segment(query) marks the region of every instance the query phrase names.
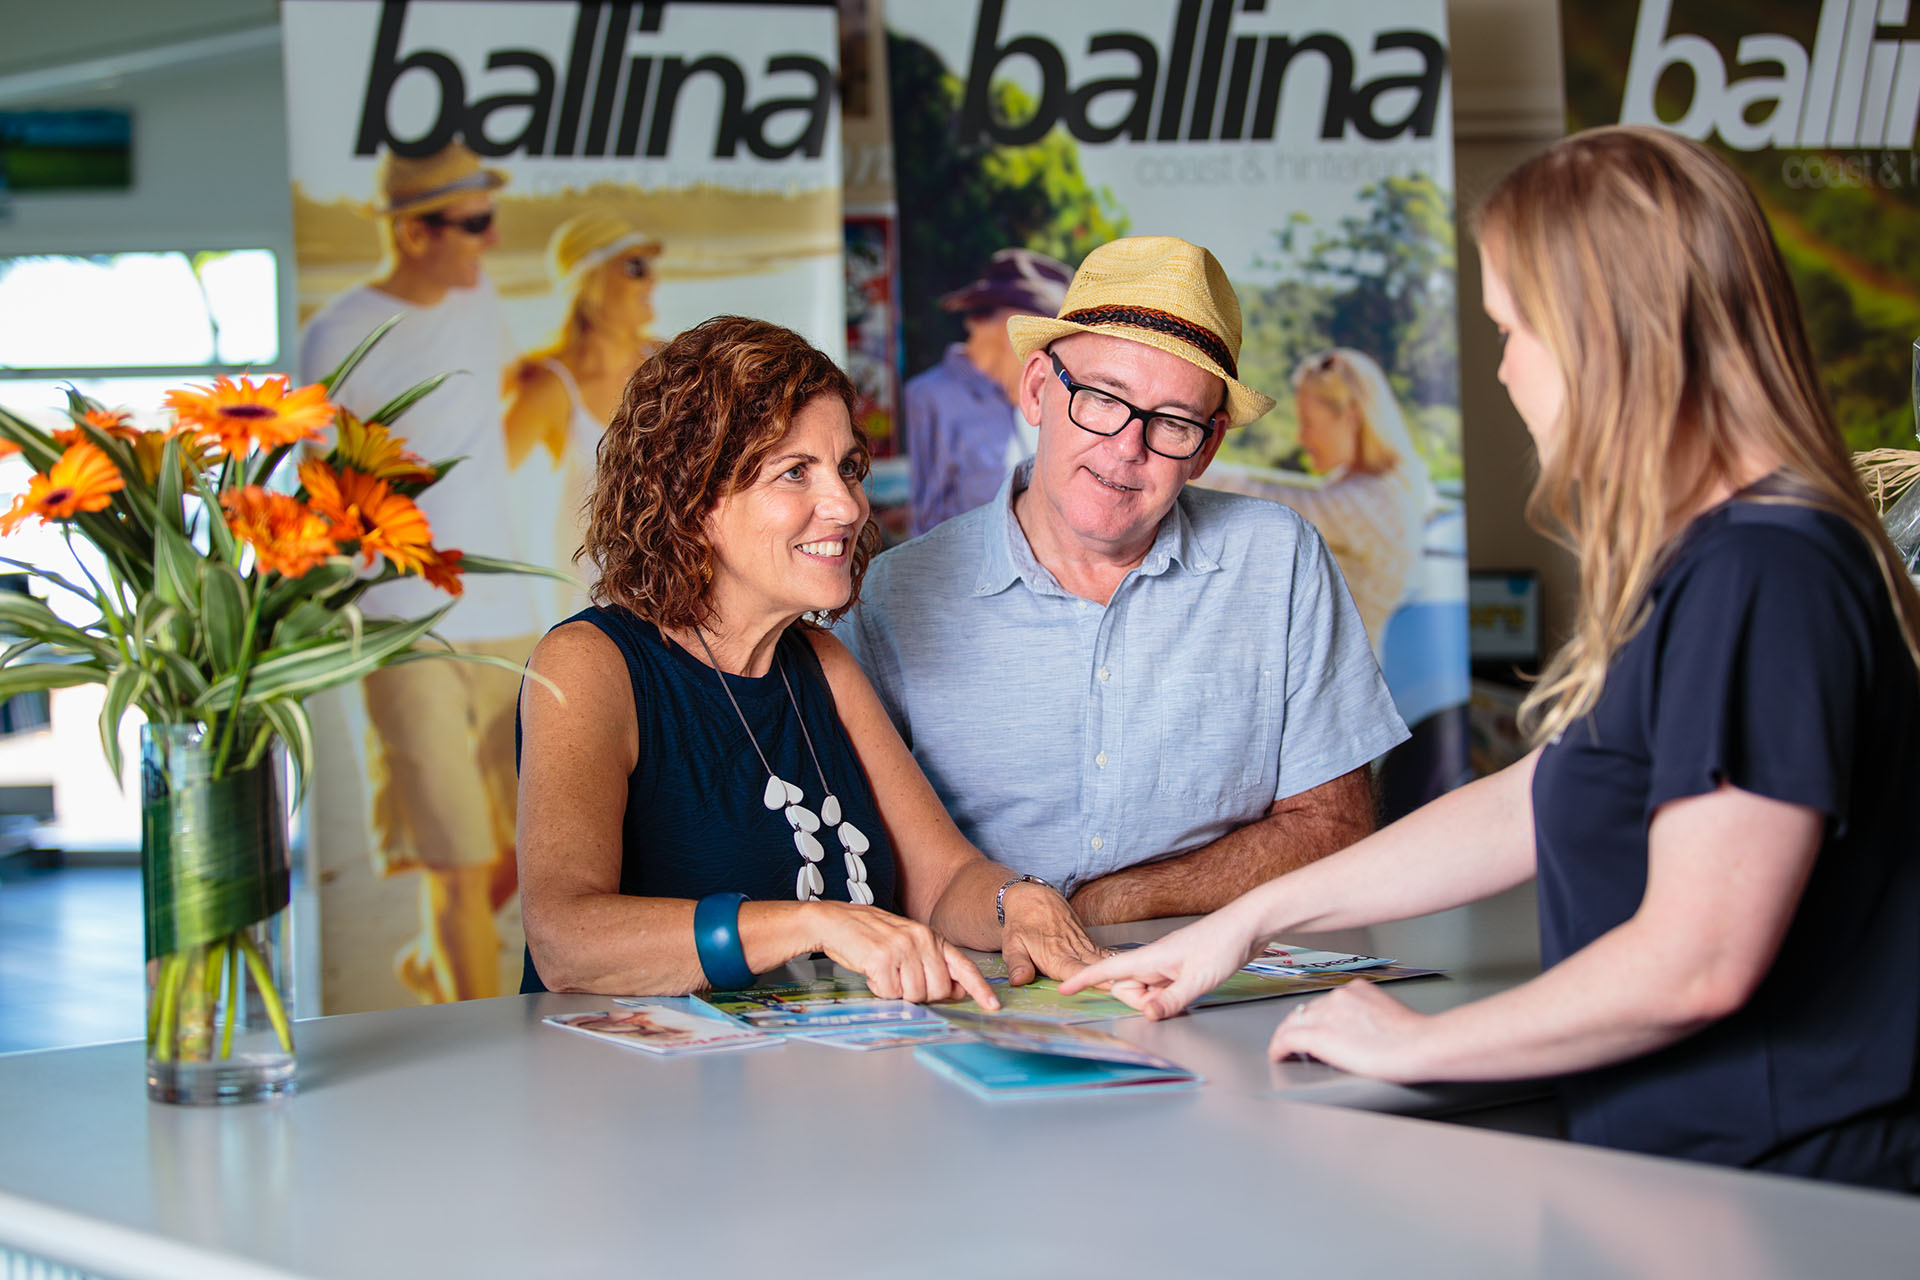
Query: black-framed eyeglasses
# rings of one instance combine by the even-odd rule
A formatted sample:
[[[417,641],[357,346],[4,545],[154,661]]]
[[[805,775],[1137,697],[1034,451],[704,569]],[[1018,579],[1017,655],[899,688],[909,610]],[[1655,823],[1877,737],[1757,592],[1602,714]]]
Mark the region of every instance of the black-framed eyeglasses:
[[[437,228],[456,228],[472,236],[482,236],[492,227],[496,212],[490,209],[482,213],[472,215],[462,218],[452,218],[442,212],[434,211],[420,215],[420,220]]]
[[[622,269],[627,277],[635,280],[646,279],[653,273],[648,258],[635,256],[622,259]]]
[[[1151,452],[1177,461],[1191,458],[1201,450],[1214,429],[1211,424],[1179,416],[1143,410],[1106,391],[1074,381],[1055,354],[1049,350],[1048,354],[1056,375],[1069,393],[1068,417],[1076,426],[1091,433],[1108,437],[1120,434],[1137,419],[1143,423],[1144,443]]]

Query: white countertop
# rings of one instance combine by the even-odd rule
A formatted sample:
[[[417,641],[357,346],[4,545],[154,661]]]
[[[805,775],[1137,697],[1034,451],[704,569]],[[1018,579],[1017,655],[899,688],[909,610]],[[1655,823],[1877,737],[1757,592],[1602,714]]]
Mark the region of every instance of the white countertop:
[[[1179,1276],[1268,1270],[1310,1276],[1913,1276],[1920,1263],[1920,1200],[1640,1157],[1352,1108],[1410,1109],[1446,1096],[1357,1080],[1312,1064],[1267,1065],[1260,1050],[1287,1000],[1213,1009],[1159,1025],[1126,1019],[1111,1026],[1207,1076],[1198,1091],[989,1104],[972,1098],[898,1050],[852,1053],[799,1042],[741,1053],[658,1059],[539,1026],[547,1012],[606,1007],[600,997],[539,996],[338,1017],[300,1024],[301,1093],[285,1102],[206,1110],[147,1103],[139,1043],[0,1056],[0,1243],[109,1275],[152,1277],[736,1275]],[[1514,928],[1523,899],[1487,907],[1325,940],[1453,969],[1455,977],[1394,984],[1415,1005],[1435,1009],[1526,976]]]

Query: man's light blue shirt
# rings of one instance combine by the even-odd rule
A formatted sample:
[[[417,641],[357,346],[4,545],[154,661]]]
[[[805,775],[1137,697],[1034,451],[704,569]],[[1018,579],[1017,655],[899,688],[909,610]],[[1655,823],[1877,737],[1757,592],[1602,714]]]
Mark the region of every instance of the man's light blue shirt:
[[[1151,550],[1103,606],[1066,592],[1035,558],[1012,510],[1013,496],[1027,484],[1031,461],[1009,477],[994,500],[874,559],[865,581],[861,604],[836,631],[856,655],[895,724],[963,833],[993,859],[1066,890],[1127,866],[1192,850],[1263,817],[1271,802],[1312,789],[1367,763],[1407,737],[1338,570],[1317,533],[1293,511],[1268,501],[1188,487],[1162,522]]]

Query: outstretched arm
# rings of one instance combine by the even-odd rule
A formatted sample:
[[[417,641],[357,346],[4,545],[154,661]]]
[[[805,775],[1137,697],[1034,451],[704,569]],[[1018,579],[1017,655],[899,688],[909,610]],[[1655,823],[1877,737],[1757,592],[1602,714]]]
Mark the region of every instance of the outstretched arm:
[[[1355,983],[1308,1003],[1282,1022],[1270,1046],[1274,1057],[1305,1053],[1349,1071],[1396,1081],[1503,1079],[1563,1074],[1637,1057],[1668,1045],[1743,1007],[1772,965],[1820,848],[1823,819],[1817,811],[1722,785],[1718,790],[1662,805],[1649,830],[1648,887],[1634,916],[1540,976],[1507,992],[1433,1016],[1419,1015],[1371,984]]]
[[[1170,858],[1125,868],[1082,885],[1071,897],[1074,910],[1088,926],[1213,911],[1263,883],[1325,857],[1360,840],[1374,830],[1374,803],[1369,772],[1364,766],[1307,791],[1273,803],[1262,818],[1202,847]]]
[[[1347,849],[1264,884],[1211,915],[1138,950],[1124,952],[1089,968],[1064,985],[1068,991],[1109,982],[1115,995],[1154,1018],[1170,1017],[1229,976],[1269,939],[1281,933],[1357,927],[1439,911],[1478,900],[1526,881],[1534,871],[1531,782],[1538,751],[1506,769],[1451,792]]]

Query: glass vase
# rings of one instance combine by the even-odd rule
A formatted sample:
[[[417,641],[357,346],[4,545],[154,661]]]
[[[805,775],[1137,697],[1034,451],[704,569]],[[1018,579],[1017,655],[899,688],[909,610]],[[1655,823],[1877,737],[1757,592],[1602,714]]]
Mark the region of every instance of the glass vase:
[[[221,1104],[260,1100],[293,1093],[296,1078],[291,1016],[291,900],[282,754],[276,743],[248,765],[253,733],[220,734],[200,724],[148,724],[141,733],[142,856],[147,984],[147,1083],[150,1098],[170,1103]]]

